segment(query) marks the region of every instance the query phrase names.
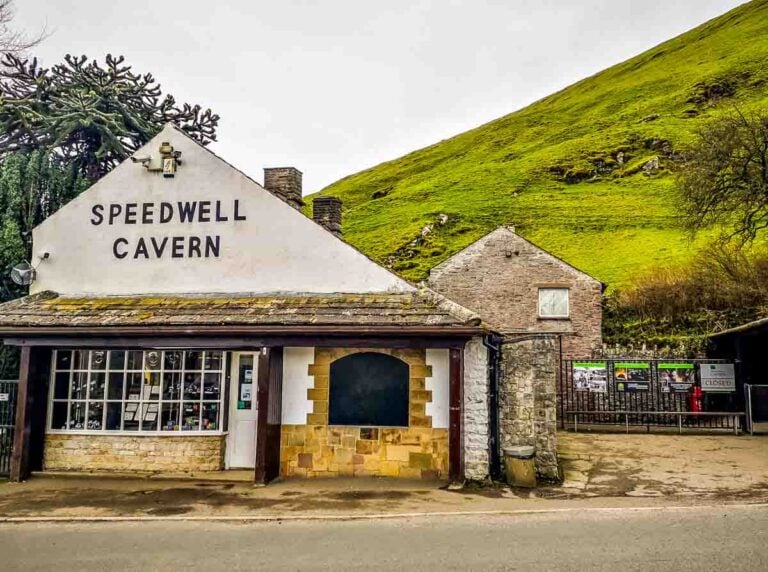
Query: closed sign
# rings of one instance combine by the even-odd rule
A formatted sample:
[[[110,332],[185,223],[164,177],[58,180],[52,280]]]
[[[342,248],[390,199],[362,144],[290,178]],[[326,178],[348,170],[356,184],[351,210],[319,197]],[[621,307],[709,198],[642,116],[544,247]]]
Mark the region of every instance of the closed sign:
[[[700,366],[701,387],[702,391],[734,392],[736,390],[735,383],[734,364],[720,364],[702,363]]]

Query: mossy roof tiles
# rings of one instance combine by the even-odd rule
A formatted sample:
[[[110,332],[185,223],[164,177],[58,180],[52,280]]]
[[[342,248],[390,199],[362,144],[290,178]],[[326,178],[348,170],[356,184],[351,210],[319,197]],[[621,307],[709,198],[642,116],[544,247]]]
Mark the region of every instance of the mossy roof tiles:
[[[392,294],[360,294],[245,296],[218,297],[170,296],[73,298],[61,297],[52,292],[44,292],[0,304],[0,328],[136,326],[224,326],[228,325],[249,326],[414,326],[468,326],[479,327],[480,321],[474,314],[430,291],[420,291],[412,293]]]

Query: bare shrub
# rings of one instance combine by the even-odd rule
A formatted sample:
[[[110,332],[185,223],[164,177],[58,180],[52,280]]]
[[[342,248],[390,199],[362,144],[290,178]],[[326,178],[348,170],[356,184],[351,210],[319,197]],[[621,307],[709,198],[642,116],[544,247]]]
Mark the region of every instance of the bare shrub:
[[[646,277],[633,287],[623,292],[619,298],[619,304],[633,309],[641,316],[674,319],[682,314],[700,311],[728,311],[737,308],[759,308],[768,305],[768,251],[762,250],[748,254],[742,250],[731,246],[715,245],[699,254],[691,264],[682,269],[661,269]]]
[[[677,176],[677,185],[681,209],[684,213],[683,222],[692,232],[709,225],[721,225],[725,239],[736,238],[741,244],[753,241],[762,229],[768,228],[768,114],[745,115],[736,109],[732,113],[709,121],[699,129],[696,140],[685,152],[683,165]]]

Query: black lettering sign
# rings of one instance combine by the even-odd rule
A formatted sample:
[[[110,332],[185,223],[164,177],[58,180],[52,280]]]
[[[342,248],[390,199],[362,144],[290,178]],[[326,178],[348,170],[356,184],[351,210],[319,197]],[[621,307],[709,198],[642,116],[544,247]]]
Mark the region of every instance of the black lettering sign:
[[[153,246],[154,251],[157,258],[161,258],[165,249],[168,240],[167,236],[163,238],[159,245],[156,240],[155,237],[151,237],[151,242]]]
[[[218,258],[220,250],[220,236],[217,236],[212,237],[210,236],[206,236],[205,254],[205,258],[208,258],[212,256]]]
[[[119,204],[111,203],[109,209],[109,225],[113,225],[115,219],[119,217],[119,216],[122,211],[122,206]]]
[[[146,225],[176,223],[201,223],[239,221],[246,221],[247,217],[237,198],[231,201],[213,200],[165,202],[138,202],[99,204],[92,205],[89,222],[95,226],[106,224]],[[112,248],[113,256],[117,259],[126,259],[131,254],[133,259],[192,258],[219,258],[221,254],[221,235],[183,235],[181,236],[155,236],[132,238],[119,237],[113,241]]]
[[[142,208],[142,224],[152,224],[153,222],[154,207],[154,203],[143,203]]]
[[[179,212],[179,217],[181,222],[193,222],[197,205],[196,201],[183,203],[179,201],[177,204]]]
[[[184,237],[180,236],[174,236],[172,239],[172,258],[183,258],[184,254]]]
[[[166,202],[160,202],[160,217],[159,221],[162,225],[171,221],[173,217],[173,204]]]
[[[104,217],[103,216],[103,212],[104,208],[102,204],[97,204],[92,207],[93,218],[92,216],[91,221],[92,225],[100,225],[103,221]]]
[[[190,258],[194,257],[199,258],[203,257],[200,249],[201,243],[201,239],[196,236],[191,236],[189,239],[188,257]]]
[[[221,214],[221,202],[222,201],[218,200],[216,201],[215,218],[216,222],[225,222],[229,220],[227,216]]]
[[[246,216],[244,215],[240,215],[239,212],[239,200],[235,199],[234,202],[234,219],[235,221],[239,221],[246,220]]]
[[[134,254],[134,259],[138,259],[140,255],[141,256],[146,259],[150,258],[149,257],[149,253],[145,242],[143,238],[139,238]]]
[[[210,222],[210,217],[211,201],[200,201],[199,205],[198,222]]]
[[[125,210],[125,224],[129,224],[131,225],[136,224],[137,220],[137,210],[138,206],[137,203],[127,203]]]
[[[128,254],[127,251],[119,251],[117,246],[121,244],[124,245],[128,245],[128,240],[124,238],[119,238],[114,241],[113,246],[113,253],[116,258],[121,259],[125,258]]]

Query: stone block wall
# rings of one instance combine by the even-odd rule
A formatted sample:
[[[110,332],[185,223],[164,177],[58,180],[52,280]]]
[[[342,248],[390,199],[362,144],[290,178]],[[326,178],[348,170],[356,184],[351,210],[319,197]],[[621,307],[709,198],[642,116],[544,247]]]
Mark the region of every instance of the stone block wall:
[[[601,346],[602,304],[602,283],[580,271],[516,234],[510,229],[502,227],[479,240],[431,270],[429,280],[430,286],[450,299],[474,311],[501,333],[543,333],[562,334],[564,358],[586,358]],[[538,289],[548,287],[569,288],[570,317],[566,319],[540,319],[538,312]]]
[[[426,349],[326,348],[315,348],[315,360],[308,367],[309,375],[313,377],[313,386],[307,390],[307,397],[312,403],[312,412],[307,414],[306,424],[283,424],[281,432],[281,476],[313,477],[343,475],[348,476],[392,476],[416,478],[445,478],[448,474],[448,428],[433,428],[432,417],[426,414],[426,404],[432,402],[432,392],[426,389],[426,378],[432,377],[432,368],[426,364]],[[409,428],[328,426],[331,362],[358,352],[376,352],[391,355],[407,363],[409,367]]]
[[[281,436],[281,475],[299,477],[360,476],[376,476],[433,479],[445,478],[448,474],[448,429],[437,429],[416,427],[406,428],[369,428],[320,425],[283,425]]]
[[[560,478],[557,455],[557,370],[559,366],[559,351],[557,338],[553,336],[515,337],[508,336],[502,342],[501,361],[501,374],[499,382],[499,408],[500,444],[502,454],[505,447],[520,445],[534,446],[536,451],[536,468],[538,476],[556,480]]]
[[[134,435],[49,434],[45,436],[44,470],[141,472],[172,472],[217,471],[223,468],[225,435],[197,436]]]

